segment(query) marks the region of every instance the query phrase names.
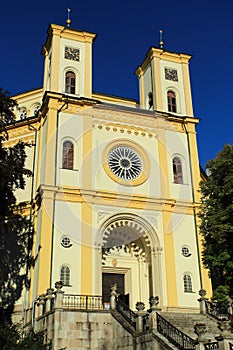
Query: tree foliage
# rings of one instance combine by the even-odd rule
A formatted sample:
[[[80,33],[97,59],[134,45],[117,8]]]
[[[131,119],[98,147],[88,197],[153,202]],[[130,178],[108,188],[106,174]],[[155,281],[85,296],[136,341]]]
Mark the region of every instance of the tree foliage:
[[[11,146],[7,146],[8,134],[8,129],[11,124],[15,122],[15,118],[14,111],[17,105],[15,101],[10,97],[8,92],[4,92],[0,87],[0,258],[0,322],[10,318],[16,300],[18,300],[21,294],[24,280],[26,275],[26,270],[25,268],[29,251],[32,248],[28,245],[29,229],[29,221],[26,217],[22,215],[22,205],[18,204],[15,195],[15,189],[25,189],[25,177],[31,175],[31,172],[25,168],[26,153],[25,150],[25,143],[19,142]]]
[[[16,327],[16,326],[9,325],[7,322],[0,324],[0,349],[3,350],[26,350],[24,349],[33,350],[46,350],[51,349],[49,345],[44,344],[44,339],[43,332],[37,333],[36,334],[33,330],[29,330],[22,338]]]
[[[222,151],[218,153],[215,159],[209,161],[206,166],[208,174],[207,180],[201,182],[202,203],[200,212],[201,224],[200,229],[204,239],[203,261],[205,265],[210,271],[214,293],[218,297],[228,294],[233,298],[233,146],[226,144]]]

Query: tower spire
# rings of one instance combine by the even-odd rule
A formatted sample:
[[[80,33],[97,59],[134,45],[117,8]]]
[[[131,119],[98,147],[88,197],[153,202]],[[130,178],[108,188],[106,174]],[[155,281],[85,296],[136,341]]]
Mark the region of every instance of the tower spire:
[[[160,37],[159,46],[162,50],[164,48],[163,35],[163,31],[164,30],[160,29]]]
[[[70,8],[67,8],[67,15],[66,26],[69,27],[70,27],[71,23],[70,14],[71,11]]]

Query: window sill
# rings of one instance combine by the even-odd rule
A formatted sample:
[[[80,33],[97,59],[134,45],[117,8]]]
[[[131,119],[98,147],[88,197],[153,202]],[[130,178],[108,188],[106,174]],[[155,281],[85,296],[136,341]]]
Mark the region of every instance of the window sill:
[[[77,172],[80,170],[78,169],[74,169],[62,168],[62,167],[58,169],[62,170],[73,171]]]
[[[189,186],[189,184],[187,183],[182,183],[172,182],[172,184],[176,185]]]

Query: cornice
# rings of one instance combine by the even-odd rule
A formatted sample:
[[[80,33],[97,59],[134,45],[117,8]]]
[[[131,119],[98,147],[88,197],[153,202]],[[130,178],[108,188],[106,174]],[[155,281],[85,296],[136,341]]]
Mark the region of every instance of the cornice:
[[[113,207],[118,208],[123,207],[123,208],[153,211],[163,211],[182,214],[193,215],[193,209],[199,207],[199,203],[195,203],[188,201],[181,201],[173,199],[129,194],[109,191],[90,189],[61,187],[57,186],[55,187],[51,186],[41,185],[38,192],[40,194],[41,200],[46,199],[55,199],[58,201],[81,203],[85,202],[94,208],[96,206]]]
[[[34,122],[33,123],[30,119],[30,124],[27,120],[25,123],[25,120],[20,123],[16,123],[10,126],[7,130],[8,136],[8,140],[7,140],[3,143],[9,146],[9,145],[14,144],[19,141],[19,139],[23,138],[23,142],[29,143],[34,140],[35,130],[30,129],[30,125],[33,125],[34,128],[37,129],[39,128],[39,124],[36,118],[34,118]]]
[[[145,70],[150,63],[154,58],[156,58],[160,60],[164,60],[182,64],[188,64],[192,56],[187,54],[181,53],[177,53],[164,50],[159,48],[151,47],[148,51],[144,60],[135,70],[135,74],[139,76],[139,77],[143,75]]]
[[[47,38],[45,43],[43,47],[42,46],[42,51],[41,53],[46,56],[51,46],[53,36],[58,36],[62,38],[73,40],[86,43],[93,43],[97,35],[94,33],[92,33],[84,31],[80,31],[54,24],[50,24],[47,31]]]
[[[43,88],[41,87],[36,89],[26,91],[19,94],[13,96],[12,98],[17,101],[23,99],[34,98],[35,95],[41,95],[42,97],[43,92]]]
[[[130,107],[132,108],[136,108],[139,104],[139,102],[135,99],[131,99],[118,96],[111,95],[102,93],[92,93],[93,100],[94,99],[103,101],[107,103],[111,103],[115,104],[116,103],[120,105],[121,104],[126,104]]]
[[[184,122],[184,117],[174,117],[169,115],[165,113],[153,112],[149,114],[147,111],[140,111],[140,112],[132,110],[133,111],[115,110],[107,109],[96,106],[97,107],[90,110],[86,110],[85,113],[92,117],[93,121],[93,127],[97,127],[101,130],[106,129],[104,130],[110,131],[119,132],[123,134],[130,134],[134,133],[136,136],[140,134],[140,135],[149,137],[156,136],[159,129],[168,130],[184,133],[185,131],[182,126]],[[198,122],[193,122],[193,118],[189,118],[190,122],[196,123]]]

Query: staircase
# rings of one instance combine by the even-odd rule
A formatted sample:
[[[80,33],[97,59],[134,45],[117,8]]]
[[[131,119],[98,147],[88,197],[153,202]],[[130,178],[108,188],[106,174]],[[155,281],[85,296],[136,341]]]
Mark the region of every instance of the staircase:
[[[202,326],[205,325],[207,330],[203,337],[210,343],[216,342],[216,337],[220,336],[220,331],[218,328],[218,321],[214,317],[207,314],[174,312],[165,312],[156,313],[157,322],[153,325],[157,325],[157,330],[152,330],[150,322],[153,322],[154,318],[150,320],[150,316],[146,312],[140,316],[140,312],[136,313],[129,309],[130,308],[119,299],[116,303],[116,309],[112,311],[112,315],[133,337],[136,343],[134,344],[144,344],[146,339],[147,346],[155,342],[160,345],[160,348],[164,350],[166,349],[195,350],[198,341],[197,340],[198,336],[195,332],[195,325],[199,324],[198,330],[199,338]]]
[[[217,327],[217,321],[210,317],[209,316],[196,313],[187,313],[165,312],[161,312],[161,316],[165,318],[167,321],[180,330],[184,333],[188,335],[193,339],[197,339],[197,335],[194,332],[194,325],[197,323],[205,323],[207,327],[207,331],[206,335],[205,335],[207,339],[213,341],[215,340],[215,336],[219,336],[220,332],[220,331]]]

